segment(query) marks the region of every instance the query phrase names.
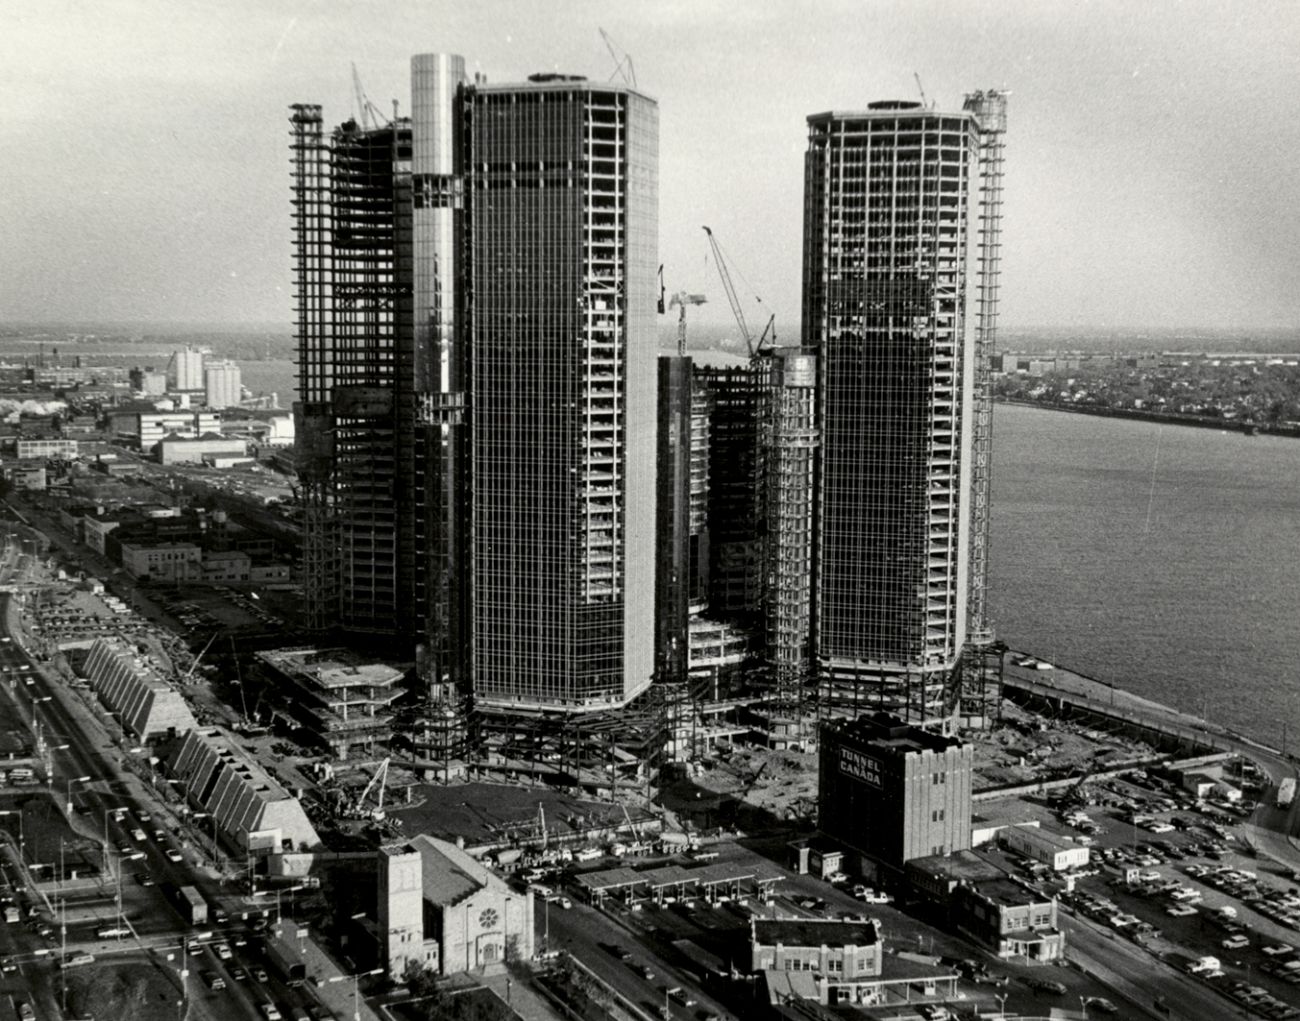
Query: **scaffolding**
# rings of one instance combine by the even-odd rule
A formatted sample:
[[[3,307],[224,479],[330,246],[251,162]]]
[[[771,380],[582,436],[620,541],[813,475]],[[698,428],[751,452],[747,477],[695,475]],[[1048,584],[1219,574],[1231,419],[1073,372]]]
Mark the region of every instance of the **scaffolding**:
[[[811,676],[811,631],[814,463],[818,437],[816,425],[816,355],[802,348],[783,348],[756,355],[756,370],[763,379],[757,479],[763,548],[764,663],[767,693],[759,713],[770,743],[783,746],[803,742]]]
[[[653,685],[622,707],[582,712],[477,703],[469,717],[473,738],[472,772],[479,780],[532,784],[618,800],[633,800],[649,805],[654,793],[651,784],[667,762],[669,706],[679,704],[673,685]]]
[[[971,645],[991,643],[993,635],[987,612],[987,579],[993,413],[991,364],[996,345],[1000,260],[1004,145],[1007,93],[991,90],[967,95],[964,108],[975,113],[980,129],[979,154],[979,268],[975,338],[972,431],[972,460],[970,566],[968,605],[968,632]]]
[[[398,429],[397,393],[401,363],[410,346],[411,206],[409,173],[397,169],[398,150],[410,151],[410,124],[402,121],[379,128],[364,128],[349,120],[334,130],[332,141],[333,267],[333,391],[331,395],[334,442],[334,504],[340,560],[341,625],[351,632],[406,635],[412,609],[404,559],[398,554],[411,529],[409,501],[403,498],[398,457],[411,445]]]
[[[474,735],[471,728],[470,701],[450,683],[429,685],[424,699],[399,713],[393,727],[412,754],[411,766],[427,781],[446,784],[465,779],[473,762]]]
[[[974,113],[980,126],[979,159],[979,273],[975,337],[971,456],[972,460],[969,576],[967,605],[968,633],[960,684],[960,711],[965,722],[987,721],[1000,705],[1003,647],[996,642],[987,607],[987,584],[991,486],[993,415],[992,362],[996,346],[999,287],[1004,145],[1007,110],[1007,92],[988,90],[966,95],[964,109]]]

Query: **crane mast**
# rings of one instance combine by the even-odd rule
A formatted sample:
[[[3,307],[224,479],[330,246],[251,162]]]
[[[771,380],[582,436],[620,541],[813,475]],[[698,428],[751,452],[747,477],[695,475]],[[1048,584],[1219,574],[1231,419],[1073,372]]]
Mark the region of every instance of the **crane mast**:
[[[688,305],[699,305],[707,302],[706,296],[699,294],[694,294],[684,291],[680,291],[671,296],[670,306],[680,306],[680,311],[678,323],[678,355],[683,357],[686,353],[686,337],[687,333],[686,320],[686,309]]]

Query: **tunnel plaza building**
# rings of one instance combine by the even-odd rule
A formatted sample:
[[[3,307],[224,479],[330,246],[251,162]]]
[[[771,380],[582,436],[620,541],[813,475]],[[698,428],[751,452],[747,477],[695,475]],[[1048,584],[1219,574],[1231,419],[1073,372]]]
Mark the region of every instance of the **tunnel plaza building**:
[[[778,884],[788,876],[784,869],[759,863],[717,863],[691,868],[675,865],[639,871],[626,867],[597,871],[576,876],[576,881],[592,903],[599,905],[608,897],[616,897],[628,904],[649,901],[658,906],[699,897],[709,903],[718,903],[752,896],[764,901],[772,896]]]

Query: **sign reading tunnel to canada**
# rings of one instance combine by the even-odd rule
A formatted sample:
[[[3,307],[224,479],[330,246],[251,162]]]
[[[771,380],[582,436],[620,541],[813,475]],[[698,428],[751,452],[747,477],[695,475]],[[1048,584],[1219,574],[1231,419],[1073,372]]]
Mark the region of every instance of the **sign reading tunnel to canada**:
[[[847,747],[841,747],[840,752],[840,769],[842,773],[854,778],[868,783],[877,788],[881,787],[880,768],[878,760]]]

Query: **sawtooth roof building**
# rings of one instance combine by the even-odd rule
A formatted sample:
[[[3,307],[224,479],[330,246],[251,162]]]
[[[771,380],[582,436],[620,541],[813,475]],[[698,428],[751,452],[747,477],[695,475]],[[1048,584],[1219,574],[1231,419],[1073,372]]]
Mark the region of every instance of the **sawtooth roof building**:
[[[91,648],[83,669],[102,704],[111,712],[120,716],[123,726],[143,740],[183,735],[198,725],[181,695],[156,668],[125,643],[101,637]]]
[[[172,756],[171,768],[191,803],[211,816],[230,844],[252,853],[276,853],[286,850],[309,850],[320,846],[320,839],[299,802],[219,729],[201,730],[190,730]]]

